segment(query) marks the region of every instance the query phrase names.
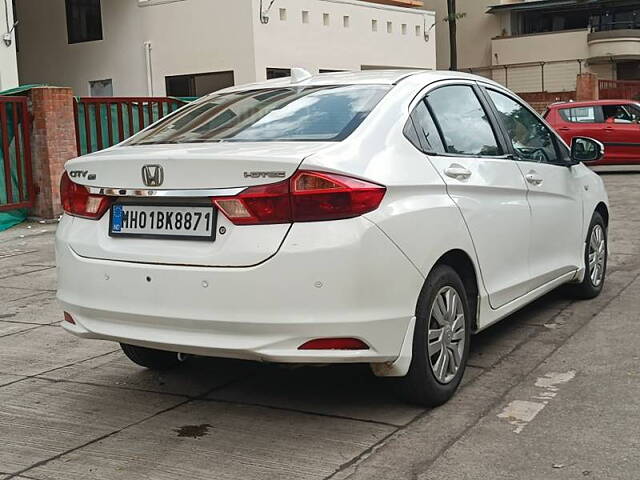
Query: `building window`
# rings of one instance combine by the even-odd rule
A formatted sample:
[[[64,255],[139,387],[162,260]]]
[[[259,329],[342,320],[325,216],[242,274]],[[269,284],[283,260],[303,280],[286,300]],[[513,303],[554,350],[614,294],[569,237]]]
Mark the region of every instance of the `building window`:
[[[279,11],[280,20],[282,21],[286,21],[287,17],[287,10],[284,8],[280,8]]]
[[[344,16],[343,19],[343,24],[344,28],[349,28],[350,26],[350,17],[348,16]]]
[[[407,24],[402,24],[401,28],[402,32],[402,35],[406,35],[407,33]]]
[[[387,24],[387,33],[392,33],[393,31],[393,26],[392,22],[388,21]]]
[[[66,14],[68,38],[68,42],[71,44],[92,41],[102,40],[103,37],[100,0],[66,0]]]
[[[91,97],[113,97],[113,83],[112,79],[105,79],[103,80],[97,80],[89,82],[89,91]]]
[[[330,24],[330,16],[328,13],[324,13],[323,16],[323,22],[324,26],[329,26]]]
[[[416,25],[415,28],[415,32],[416,36],[420,36],[421,34],[421,27],[420,25]]]
[[[378,21],[374,19],[373,19],[371,24],[373,33],[374,32],[377,32],[378,28]]]
[[[267,75],[267,79],[275,79],[279,78],[290,77],[291,75],[291,69],[285,68],[267,68],[266,75]]]
[[[302,23],[307,24],[309,23],[309,11],[302,11]]]
[[[217,72],[171,76],[165,77],[166,91],[167,96],[182,97],[200,97],[218,90],[232,86],[235,84],[233,71],[225,71],[221,72]]]

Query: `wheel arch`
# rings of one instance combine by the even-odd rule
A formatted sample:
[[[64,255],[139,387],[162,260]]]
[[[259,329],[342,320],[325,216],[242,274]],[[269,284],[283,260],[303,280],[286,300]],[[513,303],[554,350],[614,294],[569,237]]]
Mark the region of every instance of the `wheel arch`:
[[[608,228],[609,224],[609,212],[608,208],[604,202],[599,202],[595,208],[595,212],[597,212],[601,215],[603,219],[605,224],[605,228]]]
[[[469,305],[472,311],[473,326],[473,330],[477,329],[478,302],[479,298],[479,276],[471,256],[463,250],[459,249],[453,249],[442,255],[436,262],[433,268],[439,265],[446,265],[454,269],[461,279],[465,287],[468,299]]]

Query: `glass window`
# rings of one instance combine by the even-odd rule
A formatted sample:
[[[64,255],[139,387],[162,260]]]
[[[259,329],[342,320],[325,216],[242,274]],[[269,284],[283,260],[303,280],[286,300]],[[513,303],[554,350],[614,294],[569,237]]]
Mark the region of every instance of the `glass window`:
[[[542,163],[560,163],[554,136],[541,120],[528,109],[509,97],[493,90],[487,91],[496,108],[514,149],[520,160],[530,161]]]
[[[620,123],[625,124],[634,123],[639,120],[637,109],[632,105],[604,105],[602,106],[605,122],[608,123]]]
[[[100,0],[66,0],[66,14],[68,37],[69,44],[91,41],[102,40],[103,36],[101,14],[101,7]]]
[[[456,85],[439,88],[429,93],[427,100],[430,107],[440,128],[445,144],[445,148],[448,153],[470,155],[495,156],[501,154],[496,138],[485,111],[471,86]]]
[[[417,106],[412,113],[412,117],[417,131],[418,137],[422,145],[422,150],[428,153],[445,153],[445,148],[432,116],[423,100]]]
[[[173,143],[202,143],[224,141],[258,142],[263,141],[341,141],[353,132],[363,121],[391,87],[387,85],[350,85],[346,86],[285,87],[236,92],[210,96],[185,108],[161,121],[149,130],[135,136],[129,141],[130,145]]]
[[[596,111],[595,107],[591,106],[582,107],[563,109],[559,110],[560,115],[565,121],[573,123],[598,123],[596,115]]]

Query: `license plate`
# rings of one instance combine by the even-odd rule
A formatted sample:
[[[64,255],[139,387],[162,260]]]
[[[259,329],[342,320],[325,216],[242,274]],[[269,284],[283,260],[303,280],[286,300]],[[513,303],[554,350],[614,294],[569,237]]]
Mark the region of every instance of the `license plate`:
[[[183,205],[151,205],[115,204],[111,207],[109,235],[113,237],[137,237],[200,240],[214,241],[217,216],[217,210],[211,206]]]

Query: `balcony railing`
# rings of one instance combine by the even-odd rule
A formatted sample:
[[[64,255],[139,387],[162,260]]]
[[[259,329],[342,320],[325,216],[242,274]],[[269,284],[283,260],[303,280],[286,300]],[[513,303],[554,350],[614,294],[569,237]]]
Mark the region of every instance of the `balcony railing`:
[[[594,33],[596,32],[600,32],[618,30],[640,29],[640,17],[630,21],[623,21],[613,22],[598,24],[592,24],[590,27],[590,32]]]

